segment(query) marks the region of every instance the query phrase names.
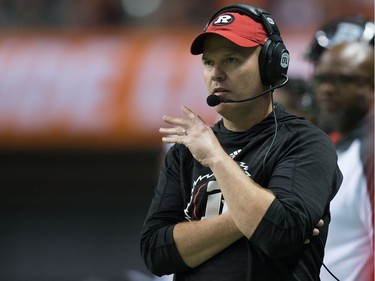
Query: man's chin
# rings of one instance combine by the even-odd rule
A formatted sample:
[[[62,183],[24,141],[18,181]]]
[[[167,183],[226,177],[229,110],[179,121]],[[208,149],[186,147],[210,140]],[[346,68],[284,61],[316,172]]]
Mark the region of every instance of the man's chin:
[[[338,129],[342,118],[341,114],[340,114],[336,112],[330,112],[324,111],[326,112],[320,112],[317,119],[318,123],[318,126],[324,130],[330,132]]]

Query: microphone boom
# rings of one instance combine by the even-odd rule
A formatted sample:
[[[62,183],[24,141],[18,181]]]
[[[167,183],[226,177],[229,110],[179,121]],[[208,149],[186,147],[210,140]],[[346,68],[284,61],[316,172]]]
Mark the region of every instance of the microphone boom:
[[[285,80],[281,83],[277,85],[273,86],[257,95],[246,99],[241,100],[223,99],[222,98],[218,96],[213,94],[208,96],[206,100],[207,104],[212,107],[219,105],[221,103],[238,103],[250,101],[260,97],[272,91],[285,85],[288,81],[289,80],[287,76],[283,76],[285,77]]]
[[[223,102],[222,101],[220,97],[216,95],[210,95],[208,96],[206,101],[209,106],[213,107],[218,105]]]

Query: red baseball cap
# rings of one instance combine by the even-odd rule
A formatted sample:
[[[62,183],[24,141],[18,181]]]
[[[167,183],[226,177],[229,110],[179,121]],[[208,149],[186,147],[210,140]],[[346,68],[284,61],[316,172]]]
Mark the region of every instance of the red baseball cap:
[[[212,21],[210,23],[206,30],[197,36],[192,43],[191,48],[191,54],[196,55],[203,53],[203,48],[204,42],[208,35],[213,34],[217,34],[225,38],[242,47],[254,47],[260,45],[264,45],[267,38],[267,33],[265,29],[261,23],[255,21],[248,16],[233,12],[227,12],[219,15]]]

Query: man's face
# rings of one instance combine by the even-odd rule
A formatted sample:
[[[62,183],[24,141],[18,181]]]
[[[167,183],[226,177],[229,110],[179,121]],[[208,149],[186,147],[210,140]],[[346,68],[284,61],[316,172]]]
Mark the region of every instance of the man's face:
[[[258,58],[260,47],[248,48],[243,48],[220,36],[216,35],[209,35],[205,41],[202,59],[204,67],[203,76],[209,94],[214,94],[227,99],[240,100],[248,98],[262,92],[265,88],[260,79]],[[251,106],[252,103],[245,103],[241,104],[221,104],[215,108],[221,114],[228,110],[241,107]]]
[[[325,51],[317,64],[314,81],[316,100],[320,114],[321,122],[331,125],[333,129],[346,132],[352,128],[354,124],[364,116],[369,108],[370,98],[369,92],[371,88],[369,81],[368,83],[369,74],[363,66],[364,59],[354,53],[361,50],[356,49],[352,49],[347,46],[342,45]]]

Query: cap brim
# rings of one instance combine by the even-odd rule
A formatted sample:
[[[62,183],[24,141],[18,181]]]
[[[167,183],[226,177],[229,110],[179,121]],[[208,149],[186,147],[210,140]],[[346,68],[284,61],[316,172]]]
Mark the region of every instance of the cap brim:
[[[221,31],[219,32],[205,32],[201,33],[196,37],[192,43],[191,48],[190,47],[191,54],[196,55],[202,54],[203,52],[204,43],[208,36],[211,35],[215,34],[223,37],[229,40],[239,46],[244,47],[255,47],[261,44],[257,43],[259,42],[254,42],[248,39],[241,36],[239,36],[233,33],[233,31]]]

